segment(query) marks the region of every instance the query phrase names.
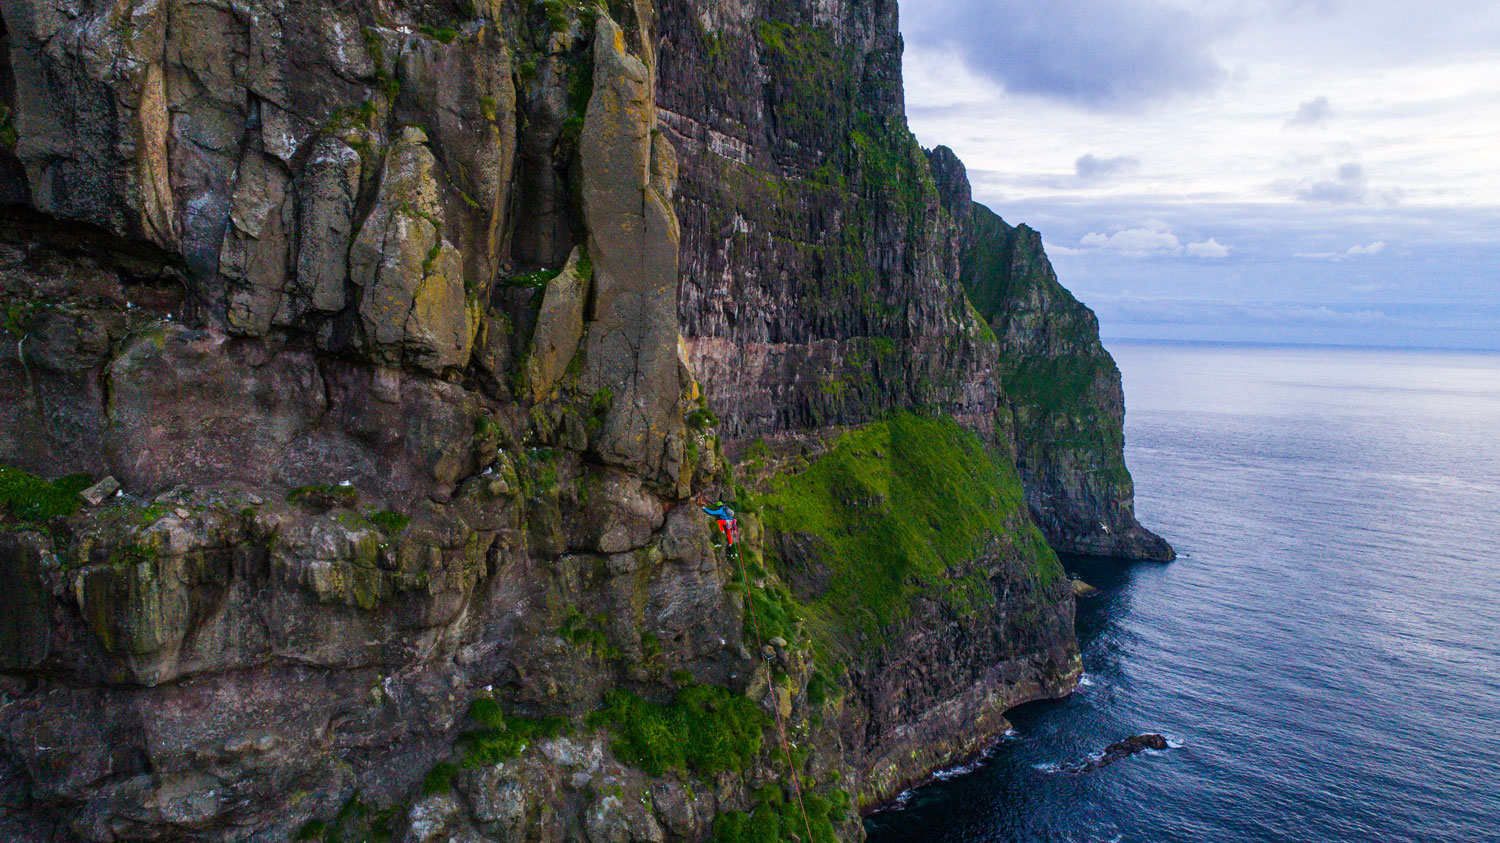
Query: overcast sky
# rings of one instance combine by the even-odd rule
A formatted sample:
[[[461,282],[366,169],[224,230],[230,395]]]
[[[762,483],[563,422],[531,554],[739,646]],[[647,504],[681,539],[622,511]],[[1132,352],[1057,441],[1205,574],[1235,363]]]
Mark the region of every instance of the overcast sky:
[[[1452,347],[1500,348],[1500,3],[1367,0],[910,0],[902,5],[907,102],[911,126],[924,146],[949,145],[965,160],[976,197],[1012,223],[1026,222],[1040,231],[1062,281],[1099,314],[1104,336]]]

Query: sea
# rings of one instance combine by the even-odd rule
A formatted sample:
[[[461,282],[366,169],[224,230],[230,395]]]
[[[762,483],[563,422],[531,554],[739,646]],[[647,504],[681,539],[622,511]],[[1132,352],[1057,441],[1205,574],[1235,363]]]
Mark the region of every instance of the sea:
[[[1077,628],[1085,673],[1078,690],[1065,700],[1027,704],[1010,713],[1014,729],[981,758],[903,796],[900,807],[872,814],[866,825],[871,843],[990,841],[1416,843],[1500,841],[1500,409],[1500,356],[1489,352],[1108,342],[1125,376],[1127,461],[1135,480],[1138,518],[1174,544],[1180,559],[1167,564],[1065,558],[1068,569],[1102,591],[1079,602]],[[1150,731],[1167,736],[1170,748],[1136,755],[1087,774],[1065,772],[1121,738]]]

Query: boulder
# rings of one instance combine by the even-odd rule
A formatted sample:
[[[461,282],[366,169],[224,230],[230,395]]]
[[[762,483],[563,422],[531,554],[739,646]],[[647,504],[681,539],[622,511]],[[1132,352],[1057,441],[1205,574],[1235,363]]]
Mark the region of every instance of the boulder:
[[[121,486],[113,476],[107,476],[78,494],[91,506],[99,506],[120,490]]]

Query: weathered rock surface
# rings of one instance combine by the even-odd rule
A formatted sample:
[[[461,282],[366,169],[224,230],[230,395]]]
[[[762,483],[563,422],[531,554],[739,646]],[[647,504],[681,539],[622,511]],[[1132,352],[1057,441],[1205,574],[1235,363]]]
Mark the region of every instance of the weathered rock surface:
[[[532,400],[539,403],[550,397],[573,360],[583,336],[585,307],[592,278],[580,275],[580,251],[575,249],[560,273],[547,283],[532,335],[532,347],[526,363],[526,374]]]
[[[804,611],[826,585],[818,538],[743,518],[747,570],[720,549],[692,498],[744,490],[748,500],[809,468],[839,432],[905,409],[956,419],[1002,467],[1027,441],[1004,395],[1003,352],[958,279],[969,219],[950,199],[962,170],[929,163],[904,126],[895,0],[836,8],[813,2],[415,3],[341,4],[318,0],[74,4],[15,0],[0,13],[0,465],[67,482],[6,488],[48,505],[43,515],[0,501],[0,838],[28,841],[387,839],[692,841],[770,811],[786,772],[767,714],[780,711],[794,735],[820,836],[861,837],[857,812],[978,748],[1018,702],[1067,693],[1077,674],[1070,593],[1014,490],[1000,525],[945,562],[976,599],[922,590],[884,631],[824,649]],[[649,764],[594,715],[629,691],[654,712],[706,688],[752,704],[764,716],[755,750],[714,772]],[[747,602],[776,624],[761,642],[747,631]],[[119,494],[72,495],[109,475]]]
[[[603,458],[675,486],[680,471],[684,434],[680,405],[690,377],[678,354],[680,339],[675,311],[679,231],[675,215],[662,192],[670,182],[670,168],[656,163],[671,156],[656,127],[653,68],[625,51],[625,33],[608,18],[601,18],[594,35],[593,95],[588,104],[579,145],[584,217],[589,231],[589,255],[593,263],[592,309],[583,378],[585,388],[610,390],[612,397],[596,447]]]

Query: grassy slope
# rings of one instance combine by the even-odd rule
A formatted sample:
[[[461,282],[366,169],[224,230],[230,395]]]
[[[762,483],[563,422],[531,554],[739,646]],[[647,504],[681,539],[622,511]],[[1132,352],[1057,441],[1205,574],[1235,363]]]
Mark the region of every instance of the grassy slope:
[[[811,573],[827,586],[804,608],[815,626],[847,642],[862,633],[877,635],[907,614],[918,595],[929,594],[966,611],[993,605],[994,595],[983,569],[971,570],[967,566],[998,538],[1029,550],[1033,558],[1032,576],[1044,582],[1063,576],[1060,565],[1036,528],[1014,516],[1025,506],[1020,484],[1012,467],[991,458],[978,438],[951,420],[901,413],[843,435],[830,450],[799,473],[779,475],[759,503],[768,531],[811,540],[817,559],[776,559],[781,574],[798,580]]]

